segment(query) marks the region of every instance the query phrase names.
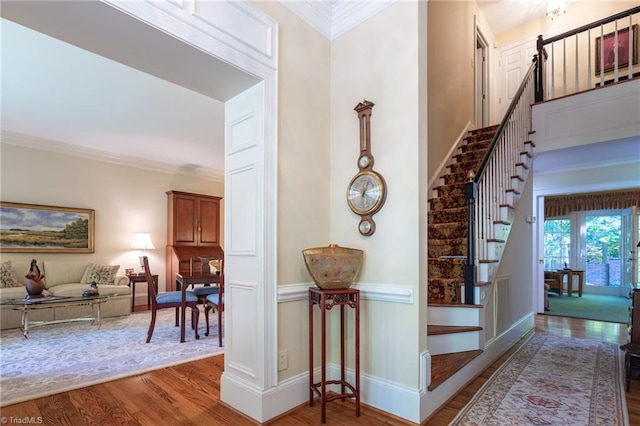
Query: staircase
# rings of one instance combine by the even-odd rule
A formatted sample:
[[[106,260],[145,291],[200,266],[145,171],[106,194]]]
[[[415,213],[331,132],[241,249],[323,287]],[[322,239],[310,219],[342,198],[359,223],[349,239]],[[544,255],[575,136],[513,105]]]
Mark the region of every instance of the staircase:
[[[457,304],[463,302],[461,289],[464,284],[464,267],[466,263],[468,231],[468,210],[467,201],[464,195],[464,184],[469,181],[469,174],[475,175],[499,126],[490,127],[471,131],[463,141],[447,170],[440,179],[441,185],[434,189],[435,197],[429,200],[430,206],[428,232],[428,260],[429,276],[428,301],[435,304],[450,303]]]
[[[468,202],[465,197],[464,186],[478,171],[498,129],[498,125],[471,131],[462,142],[448,167],[440,178],[440,185],[434,188],[434,197],[429,200],[428,251],[428,345],[432,358],[432,372],[429,390],[433,390],[480,354],[484,346],[484,306],[463,303],[464,269],[467,262],[468,232]],[[492,226],[498,229],[495,234],[501,238],[488,238],[482,242],[487,246],[482,252],[486,258],[478,260],[478,279],[476,283],[476,301],[480,287],[491,285],[509,232],[514,210],[514,204],[520,194],[520,186],[525,180],[532,157],[533,143],[526,141],[524,151],[519,153],[518,160],[513,168],[516,172],[510,176],[509,188],[504,188],[506,203],[500,204],[499,216],[492,220]]]

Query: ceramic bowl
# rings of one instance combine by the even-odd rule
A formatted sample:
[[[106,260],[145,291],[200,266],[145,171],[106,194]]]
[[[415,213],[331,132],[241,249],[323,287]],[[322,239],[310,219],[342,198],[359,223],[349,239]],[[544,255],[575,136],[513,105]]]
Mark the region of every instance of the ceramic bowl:
[[[310,248],[303,250],[303,256],[308,270],[316,285],[321,289],[345,289],[350,287],[361,268],[364,251],[357,249],[341,247],[336,244],[332,244],[327,247]]]

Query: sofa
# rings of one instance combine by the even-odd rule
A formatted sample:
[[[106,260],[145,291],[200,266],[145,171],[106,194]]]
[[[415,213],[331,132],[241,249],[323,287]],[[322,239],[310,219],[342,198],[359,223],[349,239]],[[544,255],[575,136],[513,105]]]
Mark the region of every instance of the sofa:
[[[129,315],[131,311],[131,291],[128,278],[125,274],[118,275],[119,266],[103,260],[78,261],[38,260],[37,264],[44,277],[45,289],[43,295],[54,296],[81,297],[84,291],[89,289],[92,281],[96,281],[98,285],[98,290],[101,295],[114,295],[100,307],[100,318]],[[23,298],[28,295],[25,287],[26,281],[26,275],[30,267],[30,261],[3,260],[0,264],[0,301]],[[91,307],[87,305],[34,310],[29,312],[29,321],[56,321],[76,318],[91,315]],[[21,311],[13,309],[8,306],[0,306],[0,329],[16,328],[21,326]]]

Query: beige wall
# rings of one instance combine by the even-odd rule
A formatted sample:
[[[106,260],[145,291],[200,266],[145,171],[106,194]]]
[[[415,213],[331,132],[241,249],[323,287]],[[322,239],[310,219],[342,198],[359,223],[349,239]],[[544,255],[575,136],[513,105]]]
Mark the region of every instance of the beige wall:
[[[329,185],[330,159],[329,73],[330,59],[330,42],[280,3],[281,2],[255,2],[254,4],[279,22],[279,51],[278,94],[279,98],[278,143],[278,285],[308,283],[312,281],[306,269],[301,250],[306,248],[328,245],[330,232],[330,189]],[[278,304],[278,349],[288,351],[288,369],[279,372],[278,380],[283,380],[308,371],[308,304],[306,300]]]
[[[429,150],[428,171],[430,180],[439,171],[440,165],[445,159],[455,141],[468,123],[474,123],[474,85],[475,37],[474,15],[480,14],[474,1],[428,1],[428,12],[427,38],[428,46],[428,129]]]
[[[330,136],[329,109],[329,82],[330,42],[277,1],[269,2],[256,2],[255,6],[261,9],[279,22],[279,65],[278,87],[279,104],[278,117],[278,284],[287,284],[305,282],[310,280],[303,261],[302,249],[328,244],[329,226],[329,140]]]
[[[614,1],[608,0],[592,1],[571,1],[567,2],[567,13],[564,14],[552,20],[545,16],[532,19],[521,26],[502,33],[496,34],[496,40],[500,47],[510,44],[516,41],[525,40],[531,38],[535,40],[540,34],[546,37],[556,36],[562,33],[596,21],[598,20],[632,8],[638,6],[638,1]]]
[[[414,388],[418,386],[418,357],[422,334],[426,335],[426,322],[421,324],[419,317],[426,308],[419,297],[421,285],[426,286],[420,274],[421,262],[421,247],[426,247],[426,239],[418,232],[426,217],[421,206],[425,205],[426,185],[420,171],[426,165],[426,150],[420,150],[420,118],[427,116],[420,103],[420,83],[426,72],[421,54],[425,46],[420,41],[420,26],[426,23],[426,10],[416,2],[399,2],[332,42],[331,50],[331,242],[364,250],[365,258],[358,282],[399,286],[413,289],[415,296],[413,304],[364,301],[361,308],[362,327],[361,360],[363,373]],[[349,182],[358,171],[356,161],[359,154],[359,124],[354,107],[364,99],[374,102],[371,120],[371,147],[375,162],[374,169],[385,178],[388,188],[386,203],[374,217],[377,227],[374,236],[364,237],[358,233],[359,216],[352,213],[346,202],[346,191]]]
[[[426,306],[420,305],[420,247],[427,244],[418,229],[427,218],[422,205],[426,205],[426,178],[419,166],[426,163],[426,143],[419,144],[419,116],[427,116],[417,90],[421,77],[426,75],[424,54],[420,58],[419,39],[419,13],[424,17],[422,24],[426,23],[426,9],[413,2],[399,2],[353,30],[330,42],[277,2],[255,2],[257,6],[279,22],[280,40],[279,85],[279,154],[278,285],[311,283],[301,255],[302,249],[336,243],[365,250],[365,262],[357,282],[405,286],[415,290],[414,304],[362,302],[361,372],[417,388],[419,346],[426,344]],[[364,97],[375,103],[372,121],[372,145],[376,163],[375,170],[384,176],[389,187],[389,195],[385,205],[375,217],[377,231],[371,238],[362,237],[357,230],[359,218],[350,211],[346,202],[346,186],[356,172],[359,141],[357,113],[353,109]],[[288,350],[289,367],[278,374],[281,380],[306,372],[308,368],[306,345],[308,336],[307,301],[302,300],[278,304],[278,348]],[[339,362],[336,345],[332,345],[331,362]],[[379,28],[394,28],[393,37]],[[404,365],[401,369],[388,369],[389,365]],[[419,315],[424,315],[425,321],[418,321]]]
[[[153,272],[159,275],[159,286],[161,291],[165,289],[165,249],[167,238],[167,190],[177,190],[219,196],[223,196],[223,184],[182,175],[156,172],[143,169],[12,145],[2,144],[0,148],[0,201],[91,209],[95,209],[95,252],[90,254],[54,254],[0,253],[1,260],[56,259],[110,259],[121,266],[119,273],[124,273],[124,269],[130,267],[139,269],[138,252],[130,250],[134,232],[149,231],[156,249],[146,252]],[[143,286],[140,295],[136,294],[139,303],[145,300]]]

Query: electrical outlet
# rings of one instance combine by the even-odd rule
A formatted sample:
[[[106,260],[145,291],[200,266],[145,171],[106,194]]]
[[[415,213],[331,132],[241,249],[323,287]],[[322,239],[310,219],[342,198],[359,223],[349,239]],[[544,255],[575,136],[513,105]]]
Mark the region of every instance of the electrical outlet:
[[[286,349],[279,352],[278,361],[278,371],[280,371],[284,370],[288,368],[288,349],[287,351]]]

